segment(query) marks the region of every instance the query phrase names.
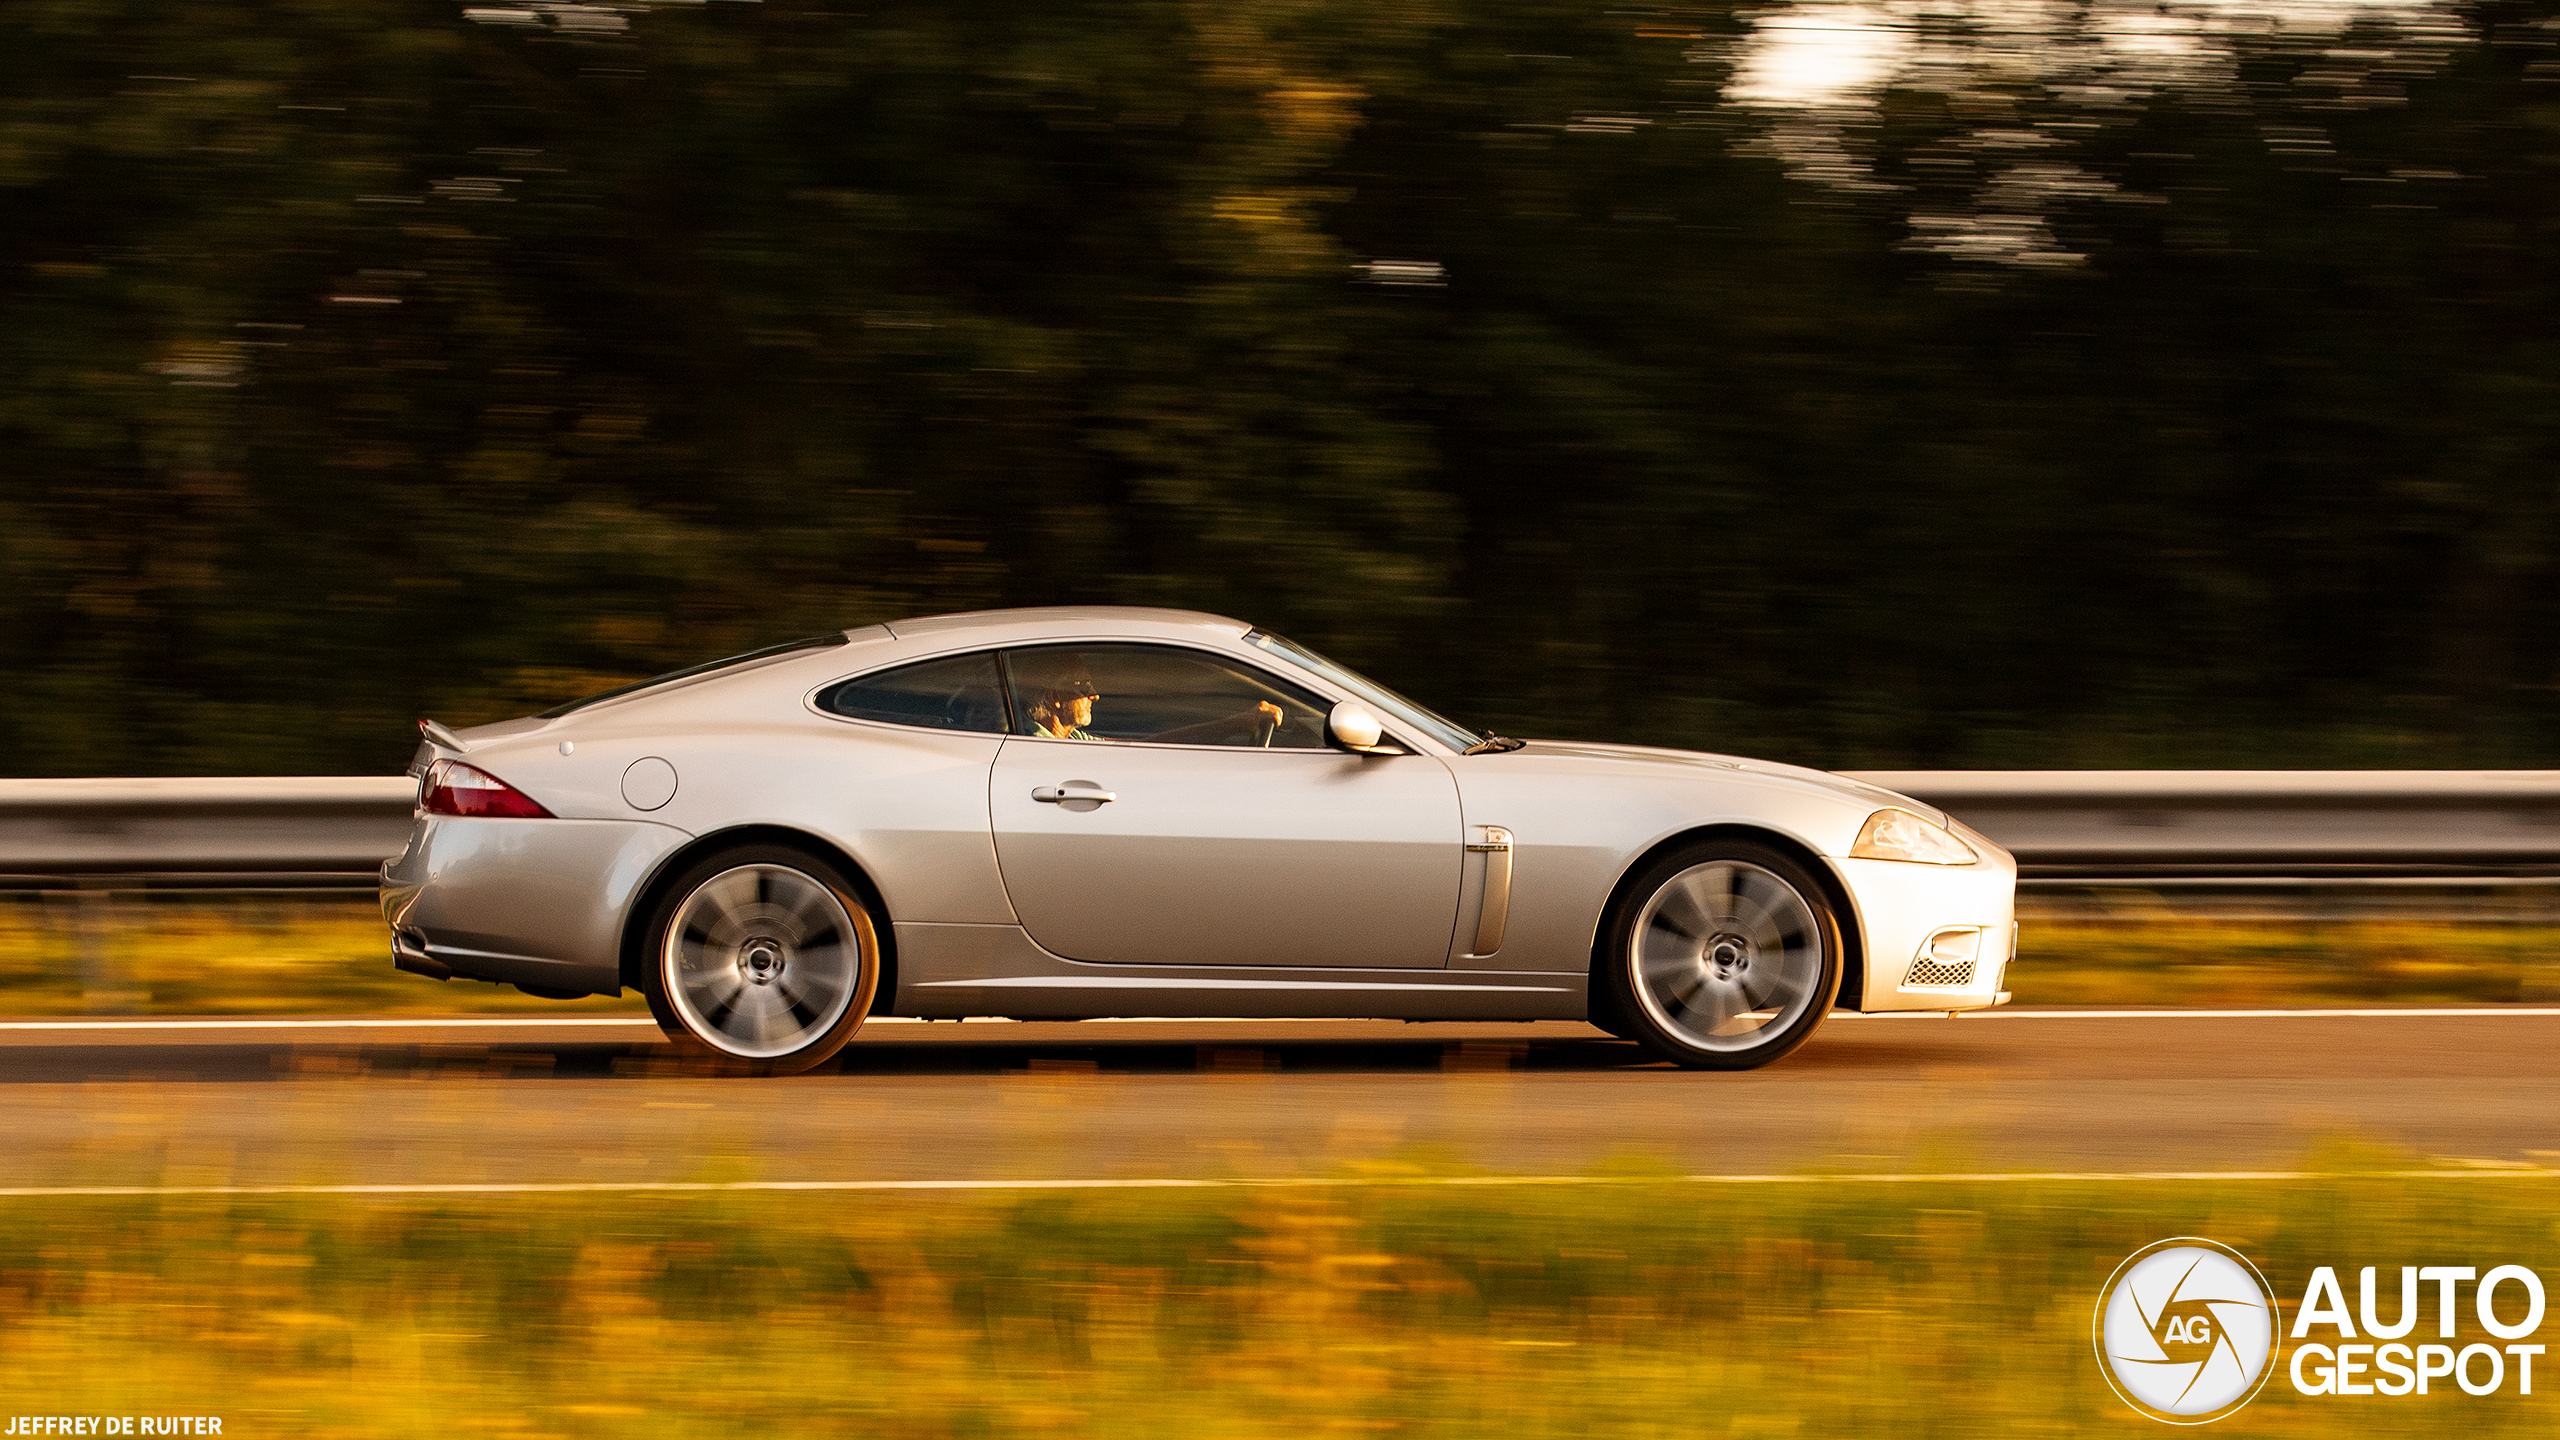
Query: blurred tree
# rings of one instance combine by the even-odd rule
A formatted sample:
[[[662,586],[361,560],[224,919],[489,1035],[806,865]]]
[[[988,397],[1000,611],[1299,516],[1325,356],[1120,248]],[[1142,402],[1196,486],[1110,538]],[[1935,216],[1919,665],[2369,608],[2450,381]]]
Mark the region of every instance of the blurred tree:
[[[1751,750],[1822,764],[2542,764],[2552,744],[2552,177],[2560,157],[2551,8],[2504,1],[2372,19],[2361,32],[2207,27],[2183,70],[2115,44],[2124,15],[2083,6],[2026,36],[1957,15],[1906,27],[1928,56],[1872,95],[1775,105],[1735,77],[1770,18],[1726,4],[1614,13],[1552,0],[874,5],[281,0],[233,8],[19,0],[0,21],[0,764],[14,774],[381,771],[399,763],[416,714],[471,723],[776,637],[930,610],[1058,601],[1195,605],[1274,624],[1471,720],[1507,729]]]

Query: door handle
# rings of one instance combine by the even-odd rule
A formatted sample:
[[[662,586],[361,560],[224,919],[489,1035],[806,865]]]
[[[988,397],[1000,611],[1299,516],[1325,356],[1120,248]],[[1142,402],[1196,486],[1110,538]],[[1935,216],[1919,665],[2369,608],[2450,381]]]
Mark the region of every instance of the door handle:
[[[1088,808],[1116,800],[1116,793],[1099,787],[1094,781],[1072,780],[1056,786],[1035,787],[1030,794],[1036,802]]]

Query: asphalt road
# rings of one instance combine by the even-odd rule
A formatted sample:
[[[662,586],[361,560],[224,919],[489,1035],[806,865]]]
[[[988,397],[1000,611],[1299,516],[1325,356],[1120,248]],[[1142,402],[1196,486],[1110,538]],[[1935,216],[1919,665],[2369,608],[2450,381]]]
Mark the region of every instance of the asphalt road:
[[[2326,1013],[2005,1011],[1962,1019],[1840,1016],[1788,1061],[1744,1075],[1678,1072],[1584,1025],[1172,1021],[873,1024],[826,1073],[765,1082],[689,1074],[646,1025],[475,1021],[116,1028],[0,1021],[0,1187],[1304,1176],[1407,1163],[1567,1175],[1631,1156],[1693,1173],[1764,1174],[1804,1169],[2178,1171],[2291,1168],[2342,1138],[2393,1149],[2407,1163],[2560,1166],[2560,1011]]]

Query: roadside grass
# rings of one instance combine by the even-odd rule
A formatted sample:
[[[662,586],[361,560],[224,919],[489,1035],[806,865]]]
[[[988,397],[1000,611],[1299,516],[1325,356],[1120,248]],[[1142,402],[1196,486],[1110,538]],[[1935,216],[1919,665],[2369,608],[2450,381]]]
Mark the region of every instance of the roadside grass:
[[[1652,1179],[1557,1187],[1090,1192],[982,1197],[790,1193],[404,1201],[321,1198],[0,1199],[0,1367],[12,1413],[222,1416],[225,1435],[1075,1437],[1548,1437],[2128,1435],[2152,1432],[2101,1381],[2090,1338],[2097,1292],[2125,1256],[2165,1236],[2207,1235],[2248,1252],[2290,1308],[2315,1265],[2443,1263],[2551,1265],[2556,1236],[2550,1179],[2398,1180],[2341,1176],[2289,1182],[1702,1185]],[[2428,1397],[2303,1398],[2280,1375],[2218,1434],[2547,1436],[2549,1396],[2471,1398],[2444,1384]],[[2483,1339],[2465,1301],[2459,1344]]]
[[[636,993],[618,999],[544,1000],[505,986],[460,980],[441,982],[396,971],[391,966],[388,931],[372,896],[322,893],[242,896],[50,893],[0,896],[0,1015],[38,1016],[100,1012],[190,1015],[373,1015],[516,1013],[646,1012]],[[93,995],[83,977],[98,981]]]
[[[56,894],[0,896],[0,1014],[30,1016],[100,1012],[206,1015],[564,1013],[645,1011],[638,995],[558,1003],[525,995],[509,987],[466,981],[436,982],[391,969],[386,931],[371,898],[326,894],[258,896]],[[2020,953],[2007,982],[2020,1004],[2276,1005],[2485,1004],[2560,1000],[2560,924],[2472,923],[2438,919],[2215,919],[2156,908],[2109,918],[2027,915]]]
[[[2019,1003],[2262,1006],[2481,1004],[2560,1001],[2560,926],[2379,919],[2242,921],[2162,915],[2108,920],[2027,919],[2009,984]]]

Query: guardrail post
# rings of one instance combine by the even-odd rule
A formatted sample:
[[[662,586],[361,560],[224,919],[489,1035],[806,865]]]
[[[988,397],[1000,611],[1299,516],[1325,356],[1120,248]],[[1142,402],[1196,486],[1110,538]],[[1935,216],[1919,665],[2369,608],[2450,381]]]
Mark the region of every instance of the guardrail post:
[[[2521,948],[2518,1000],[2529,1003],[2549,1003],[2560,1000],[2560,950],[2555,950],[2554,941],[2560,939],[2560,886],[2539,886],[2532,889],[2531,914],[2522,920],[2537,933],[2537,944]]]
[[[83,1010],[98,1014],[134,1013],[147,1005],[149,990],[123,974],[113,949],[119,919],[114,891],[84,881],[77,888],[46,892],[62,909],[77,952]]]

